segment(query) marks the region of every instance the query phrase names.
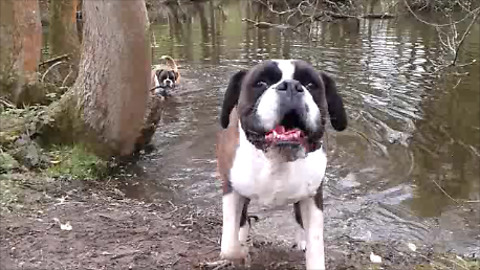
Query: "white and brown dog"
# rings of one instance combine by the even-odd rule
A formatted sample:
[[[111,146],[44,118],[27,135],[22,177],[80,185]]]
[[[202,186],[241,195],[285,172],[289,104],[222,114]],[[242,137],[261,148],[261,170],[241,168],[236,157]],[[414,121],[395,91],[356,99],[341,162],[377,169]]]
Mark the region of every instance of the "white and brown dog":
[[[164,98],[170,95],[170,91],[174,89],[180,80],[180,74],[178,70],[178,66],[173,58],[167,55],[165,55],[160,58],[166,61],[166,64],[158,65],[153,67],[151,74],[151,84],[152,86],[150,90],[156,94],[161,96]]]
[[[323,234],[324,227],[322,185],[327,163],[326,153],[322,143],[327,116],[336,131],[343,131],[347,125],[347,119],[342,100],[338,94],[334,80],[324,72],[318,72],[309,64],[300,60],[267,60],[248,70],[239,71],[231,78],[224,97],[221,114],[221,125],[224,129],[219,133],[217,147],[217,167],[219,176],[223,182],[223,223],[221,243],[221,257],[231,261],[242,260],[247,257],[248,251],[245,243],[249,229],[247,210],[250,200],[255,200],[264,205],[271,206],[293,203],[296,220],[304,230],[303,246],[306,250],[306,268],[310,270],[325,269],[324,243]]]

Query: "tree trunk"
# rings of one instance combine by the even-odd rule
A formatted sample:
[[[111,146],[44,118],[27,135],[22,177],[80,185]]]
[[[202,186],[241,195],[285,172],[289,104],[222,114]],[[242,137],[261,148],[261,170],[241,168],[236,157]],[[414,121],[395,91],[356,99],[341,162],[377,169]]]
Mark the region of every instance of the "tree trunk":
[[[59,102],[51,107],[51,113],[55,119],[54,126],[43,135],[48,139],[58,139],[58,135],[54,138],[53,133],[60,134],[62,140],[84,143],[99,155],[104,157],[129,155],[133,151],[143,126],[147,106],[150,78],[150,45],[148,33],[148,20],[144,0],[114,1],[96,1],[84,1],[83,8],[85,19],[82,50],[78,76],[73,87],[65,94]]]
[[[33,94],[33,96],[37,93],[28,93],[36,89],[28,86],[37,82],[37,68],[40,60],[42,43],[42,30],[41,26],[39,4],[38,0],[1,0],[0,3],[0,70],[0,77],[1,96],[6,96],[16,104],[27,103]]]
[[[50,56],[53,58],[63,55],[68,55],[68,59],[67,64],[70,64],[70,68],[65,68],[65,65],[60,66],[61,68],[55,70],[56,80],[63,83],[64,79],[68,74],[68,79],[65,83],[67,85],[72,85],[74,82],[77,75],[80,53],[80,40],[77,27],[76,19],[76,15],[78,4],[78,0],[49,0],[49,7],[50,18],[49,31],[49,48]],[[69,75],[70,72],[74,72]]]
[[[78,3],[78,0],[50,0],[49,10],[50,16],[49,44],[50,48],[50,52],[52,57],[69,53],[74,58],[78,58],[79,49],[80,45],[77,33],[76,20],[76,15]]]

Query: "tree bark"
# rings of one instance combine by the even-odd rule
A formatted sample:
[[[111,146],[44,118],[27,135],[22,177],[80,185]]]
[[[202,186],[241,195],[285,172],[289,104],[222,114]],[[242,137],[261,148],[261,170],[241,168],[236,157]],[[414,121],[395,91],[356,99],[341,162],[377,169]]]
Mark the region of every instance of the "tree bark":
[[[62,98],[57,104],[51,106],[51,114],[55,120],[53,126],[43,134],[50,141],[57,139],[84,143],[97,154],[104,157],[129,155],[133,150],[143,127],[147,104],[150,79],[150,45],[148,33],[148,19],[144,0],[114,1],[96,0],[94,1],[84,1],[83,6],[85,20],[79,74],[73,86]],[[60,134],[55,137],[51,134]]]
[[[17,104],[28,103],[31,95],[36,93],[27,93],[35,89],[28,86],[37,82],[37,68],[40,60],[42,43],[42,30],[41,26],[39,4],[38,0],[1,0],[0,5],[0,72],[1,80],[0,85],[2,89],[1,96],[5,96]]]

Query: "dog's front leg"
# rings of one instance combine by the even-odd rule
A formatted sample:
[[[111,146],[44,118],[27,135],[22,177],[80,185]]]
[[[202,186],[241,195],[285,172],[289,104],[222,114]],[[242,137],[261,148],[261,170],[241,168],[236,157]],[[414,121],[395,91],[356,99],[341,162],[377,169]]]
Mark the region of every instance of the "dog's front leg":
[[[239,238],[240,218],[245,201],[245,198],[239,194],[234,190],[223,195],[223,203],[222,207],[223,213],[222,240],[221,238],[221,257],[228,260],[233,261],[240,261],[246,259],[248,254],[248,250],[247,247],[240,244]]]
[[[300,201],[301,213],[306,236],[306,270],[325,270],[324,236],[323,234],[324,228],[323,206],[319,203],[318,196],[321,196],[321,188],[318,194],[314,197]]]

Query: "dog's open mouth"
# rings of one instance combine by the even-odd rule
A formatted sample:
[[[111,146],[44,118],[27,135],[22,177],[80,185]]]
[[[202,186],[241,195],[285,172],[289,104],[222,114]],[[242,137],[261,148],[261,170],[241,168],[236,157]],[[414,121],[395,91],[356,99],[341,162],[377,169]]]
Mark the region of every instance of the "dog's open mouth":
[[[291,113],[286,114],[280,123],[273,129],[269,131],[265,134],[265,140],[267,144],[272,145],[280,145],[289,144],[300,145],[307,146],[307,137],[304,131],[305,130],[302,120],[301,122],[298,114],[294,112]]]
[[[305,141],[305,137],[304,132],[297,128],[291,129],[286,129],[285,126],[279,125],[278,124],[275,128],[266,133],[265,138],[266,142],[270,144],[276,144],[284,142],[285,143],[296,143],[301,144]]]

